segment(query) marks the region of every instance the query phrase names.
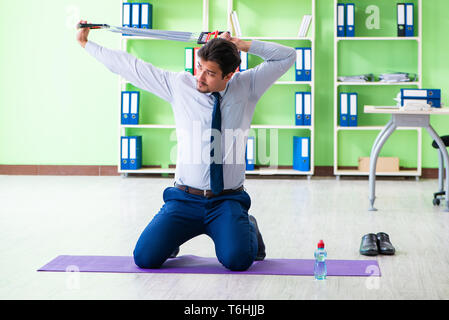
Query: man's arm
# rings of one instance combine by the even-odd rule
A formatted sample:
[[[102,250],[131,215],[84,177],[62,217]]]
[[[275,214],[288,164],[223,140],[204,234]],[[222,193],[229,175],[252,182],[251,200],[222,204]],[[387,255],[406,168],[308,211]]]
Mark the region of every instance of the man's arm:
[[[230,36],[229,33],[225,33],[221,36],[237,45],[238,50],[248,52],[258,56],[265,60],[265,61],[256,67],[248,70],[244,76],[249,76],[251,83],[251,92],[253,97],[257,99],[261,97],[263,93],[293,65],[296,59],[296,50],[276,43],[257,41],[246,41]]]
[[[293,48],[281,45],[276,43],[257,41],[253,41],[249,51],[247,52],[258,56],[265,60],[265,61],[254,68],[248,70],[251,74],[251,88],[252,94],[256,99],[260,98],[265,91],[277,80],[291,68],[296,59],[296,50]]]
[[[137,87],[150,92],[171,103],[173,96],[172,91],[173,83],[176,73],[167,71],[156,67],[149,63],[143,61],[124,51],[107,49],[93,42],[88,40],[89,29],[81,29],[78,33],[77,40],[85,50],[100,62],[104,64],[111,72],[118,74]]]

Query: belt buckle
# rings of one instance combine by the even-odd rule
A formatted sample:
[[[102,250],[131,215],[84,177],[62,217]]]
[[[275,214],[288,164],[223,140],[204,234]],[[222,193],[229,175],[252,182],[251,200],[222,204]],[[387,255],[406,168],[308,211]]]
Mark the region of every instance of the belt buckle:
[[[208,198],[207,197],[207,190],[205,189],[204,188],[203,193],[204,197]]]

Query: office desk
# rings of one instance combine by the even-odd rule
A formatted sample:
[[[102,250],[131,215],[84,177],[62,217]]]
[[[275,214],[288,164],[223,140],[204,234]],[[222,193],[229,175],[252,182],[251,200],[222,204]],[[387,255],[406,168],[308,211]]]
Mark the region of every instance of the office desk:
[[[397,127],[420,127],[425,128],[430,135],[437,143],[442,153],[444,161],[446,173],[445,190],[445,210],[443,211],[449,212],[449,156],[446,148],[439,136],[435,131],[430,124],[430,115],[449,115],[449,108],[433,108],[429,111],[403,111],[397,108],[373,106],[364,106],[364,113],[372,113],[391,114],[392,118],[388,123],[381,131],[377,137],[373,145],[370,156],[369,187],[369,191],[370,211],[378,211],[374,208],[375,194],[376,165],[378,156],[382,147],[391,134],[395,131]]]

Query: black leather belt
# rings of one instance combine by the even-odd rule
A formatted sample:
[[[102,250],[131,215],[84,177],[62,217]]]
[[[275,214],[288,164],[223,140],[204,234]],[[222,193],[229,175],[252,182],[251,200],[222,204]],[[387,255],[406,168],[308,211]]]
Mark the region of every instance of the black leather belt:
[[[210,190],[204,190],[198,189],[183,185],[178,185],[180,184],[175,183],[175,187],[184,191],[191,194],[203,196],[207,198],[210,198],[219,196],[232,193],[239,192],[244,190],[244,189],[243,185],[236,189],[226,189],[216,195]]]

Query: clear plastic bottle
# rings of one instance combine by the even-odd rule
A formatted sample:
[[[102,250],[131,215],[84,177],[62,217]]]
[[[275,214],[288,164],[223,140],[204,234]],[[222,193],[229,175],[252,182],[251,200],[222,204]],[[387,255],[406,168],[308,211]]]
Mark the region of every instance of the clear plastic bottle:
[[[320,280],[322,280],[326,279],[327,274],[327,270],[326,263],[327,254],[323,240],[320,240],[317,245],[317,249],[314,254],[315,258],[314,273],[315,279]]]

